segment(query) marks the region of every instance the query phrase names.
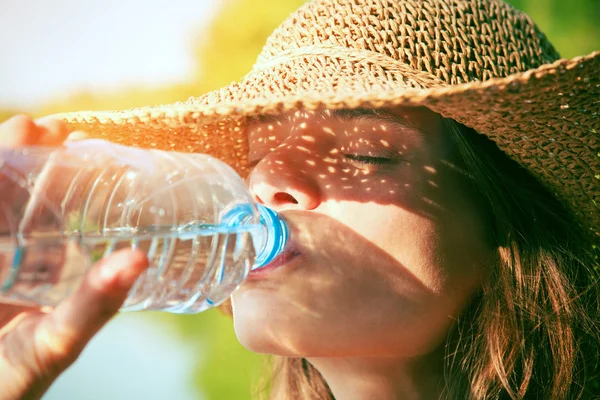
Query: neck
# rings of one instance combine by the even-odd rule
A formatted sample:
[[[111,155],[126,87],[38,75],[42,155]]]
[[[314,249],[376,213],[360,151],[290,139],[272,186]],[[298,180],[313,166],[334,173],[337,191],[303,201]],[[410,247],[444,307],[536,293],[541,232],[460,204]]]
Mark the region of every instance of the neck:
[[[336,400],[430,400],[439,399],[443,385],[443,345],[442,348],[424,357],[416,359],[380,358],[313,358],[307,359],[321,374],[330,388]]]

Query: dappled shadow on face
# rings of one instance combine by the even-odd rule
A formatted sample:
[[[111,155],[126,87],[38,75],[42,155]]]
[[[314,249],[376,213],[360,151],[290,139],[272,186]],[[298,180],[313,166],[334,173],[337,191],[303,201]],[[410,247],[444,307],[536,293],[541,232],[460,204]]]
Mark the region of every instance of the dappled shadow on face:
[[[279,211],[289,224],[292,247],[302,255],[283,267],[269,272],[266,279],[248,280],[234,296],[236,329],[241,342],[253,350],[275,354],[323,356],[382,355],[398,350],[397,354],[413,355],[439,345],[451,322],[477,285],[478,277],[472,268],[487,250],[480,239],[477,217],[473,216],[464,173],[452,161],[452,153],[439,116],[423,109],[383,110],[360,110],[300,112],[252,121],[249,126],[249,162],[255,166],[247,180],[255,200]]]
[[[435,220],[443,213],[451,211],[457,198],[457,191],[466,181],[464,173],[451,158],[450,140],[443,130],[440,117],[430,111],[419,109],[390,110],[359,110],[296,112],[277,117],[258,118],[249,124],[248,131],[250,153],[249,162],[254,168],[249,179],[252,189],[256,189],[257,200],[274,207],[295,204],[297,209],[316,208],[321,203],[328,200],[386,204],[392,204]]]
[[[438,344],[449,322],[447,316],[453,314],[452,301],[437,306],[437,294],[394,257],[339,221],[325,215],[300,211],[287,211],[282,213],[290,223],[291,234],[301,255],[293,262],[280,269],[269,272],[268,278],[251,278],[233,295],[236,327],[240,341],[252,350],[283,355],[301,355],[314,357],[384,355],[399,353],[421,352]]]

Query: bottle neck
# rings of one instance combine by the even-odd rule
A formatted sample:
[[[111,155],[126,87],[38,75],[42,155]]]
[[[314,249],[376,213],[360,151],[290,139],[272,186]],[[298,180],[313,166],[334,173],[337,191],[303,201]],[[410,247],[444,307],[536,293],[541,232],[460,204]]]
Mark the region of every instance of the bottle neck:
[[[259,204],[255,204],[259,215],[260,230],[252,231],[253,240],[256,253],[256,258],[251,270],[253,270],[263,267],[269,263],[283,251],[288,241],[289,235],[289,229],[287,224],[276,211]],[[254,209],[251,204],[240,204],[226,214],[223,218],[222,222],[226,227],[233,228],[251,224],[256,215]]]
[[[265,244],[261,250],[257,255],[252,269],[258,269],[268,264],[283,251],[287,243],[289,236],[289,229],[286,222],[281,217],[278,213],[271,209],[257,203],[257,208],[260,215],[260,223],[265,231],[264,237]]]

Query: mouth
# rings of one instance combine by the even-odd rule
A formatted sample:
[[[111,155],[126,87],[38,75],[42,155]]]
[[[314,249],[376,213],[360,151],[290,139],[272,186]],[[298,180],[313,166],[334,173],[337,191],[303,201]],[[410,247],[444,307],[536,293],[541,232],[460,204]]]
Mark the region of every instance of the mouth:
[[[288,244],[282,253],[281,253],[274,259],[266,265],[260,268],[254,270],[249,273],[248,278],[256,278],[261,277],[267,274],[271,271],[280,268],[289,263],[303,253],[296,249],[292,242]]]

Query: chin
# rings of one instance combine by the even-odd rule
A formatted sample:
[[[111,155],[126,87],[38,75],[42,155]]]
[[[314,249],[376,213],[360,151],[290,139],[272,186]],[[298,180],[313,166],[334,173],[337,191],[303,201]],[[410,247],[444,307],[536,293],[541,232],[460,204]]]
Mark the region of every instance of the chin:
[[[245,299],[239,299],[239,295],[232,297],[233,321],[235,333],[238,340],[243,346],[249,350],[257,353],[274,354],[278,354],[276,340],[277,335],[272,327],[270,315],[276,315],[275,310],[269,310],[270,307],[265,307],[264,302],[259,301],[251,296],[243,296]]]
[[[315,337],[318,330],[308,330],[302,320],[286,313],[274,304],[265,304],[246,297],[243,302],[233,302],[233,317],[234,329],[238,340],[246,349],[258,353],[290,357],[303,357],[315,352],[315,347],[321,341],[319,337]]]
[[[300,354],[293,350],[293,340],[285,339],[286,336],[282,331],[281,327],[276,327],[277,324],[272,323],[264,318],[253,318],[245,314],[241,316],[234,312],[234,328],[236,336],[241,345],[252,352],[282,356],[299,356]]]

